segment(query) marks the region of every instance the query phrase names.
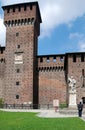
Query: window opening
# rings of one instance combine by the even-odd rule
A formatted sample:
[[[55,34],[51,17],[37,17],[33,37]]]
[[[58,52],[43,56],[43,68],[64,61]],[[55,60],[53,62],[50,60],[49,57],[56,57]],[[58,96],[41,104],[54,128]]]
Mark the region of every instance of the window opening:
[[[15,12],[15,8],[13,8],[13,12]]]
[[[24,11],[26,11],[26,6],[24,6]]]
[[[9,13],[9,9],[7,9],[7,13]]]
[[[19,99],[19,95],[16,95],[16,99]]]
[[[63,60],[63,56],[61,56],[60,59],[61,63]]]
[[[76,62],[76,55],[74,53],[73,58],[73,62]]]
[[[84,62],[84,54],[81,54],[81,62]]]
[[[41,56],[40,58],[40,62],[43,62],[43,58]]]
[[[17,48],[20,48],[20,45],[17,45]]]
[[[18,9],[19,13],[21,10],[20,6]]]
[[[50,62],[50,60],[48,56],[47,58],[47,62]]]
[[[56,60],[56,56],[53,57],[53,62],[54,62],[58,61]]]
[[[19,81],[18,82],[17,80],[16,85],[19,85]]]
[[[17,73],[21,72],[20,71],[20,69],[17,69]]]
[[[17,31],[16,36],[19,36],[19,33]]]
[[[30,5],[30,10],[32,10],[32,5]]]

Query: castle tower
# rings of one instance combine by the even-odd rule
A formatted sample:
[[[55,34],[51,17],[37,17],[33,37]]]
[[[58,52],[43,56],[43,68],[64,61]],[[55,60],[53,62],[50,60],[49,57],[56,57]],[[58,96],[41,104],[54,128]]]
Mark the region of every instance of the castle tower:
[[[12,5],[4,6],[2,7],[4,11],[4,23],[6,27],[6,48],[5,57],[6,61],[5,80],[5,88],[4,97],[5,103],[10,104],[19,104],[32,102],[34,104],[38,104],[38,76],[36,71],[37,63],[37,47],[38,37],[40,33],[40,23],[42,22],[41,19],[38,3],[36,2],[31,2],[29,3],[25,3]]]

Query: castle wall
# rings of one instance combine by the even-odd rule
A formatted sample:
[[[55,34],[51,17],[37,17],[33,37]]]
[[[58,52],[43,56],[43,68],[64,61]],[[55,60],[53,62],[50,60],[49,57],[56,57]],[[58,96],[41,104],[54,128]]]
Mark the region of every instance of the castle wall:
[[[40,34],[40,23],[42,22],[39,9],[38,4],[37,2],[31,2],[29,3],[13,5],[10,5],[2,7],[4,11],[4,23],[6,27],[6,48],[2,47],[0,47],[0,98],[4,98],[5,103],[10,104],[19,104],[32,102],[34,104],[53,104],[53,99],[58,99],[60,103],[61,104],[68,103],[69,96],[68,79],[69,77],[73,76],[77,83],[76,82],[77,98],[77,103],[83,97],[85,101],[85,53],[69,53],[57,55],[49,55],[37,56],[37,47],[38,37]]]
[[[5,57],[4,53],[5,49],[4,47],[0,47],[0,98],[4,98],[4,81],[5,83],[4,79],[5,65]]]
[[[53,56],[38,57],[38,62],[39,78],[39,104],[53,104],[53,100],[55,99],[59,99],[60,103],[66,103],[66,84],[65,79],[64,64],[64,60],[65,56],[63,55],[57,55]]]
[[[68,59],[68,72],[67,76],[68,74],[67,78],[73,76],[73,77],[76,81],[77,96],[77,104],[80,100],[81,99],[83,98],[81,97],[85,97],[85,53],[72,53],[67,55],[69,56],[67,57]]]

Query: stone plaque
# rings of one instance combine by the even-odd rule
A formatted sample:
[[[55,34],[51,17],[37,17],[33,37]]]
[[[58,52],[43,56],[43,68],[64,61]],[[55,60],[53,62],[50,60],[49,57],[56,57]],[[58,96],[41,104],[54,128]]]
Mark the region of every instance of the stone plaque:
[[[18,53],[16,54],[15,55],[15,64],[22,64],[23,62],[23,57],[22,53]]]
[[[58,99],[54,99],[53,101],[53,105],[54,107],[58,107],[59,105],[59,100]]]

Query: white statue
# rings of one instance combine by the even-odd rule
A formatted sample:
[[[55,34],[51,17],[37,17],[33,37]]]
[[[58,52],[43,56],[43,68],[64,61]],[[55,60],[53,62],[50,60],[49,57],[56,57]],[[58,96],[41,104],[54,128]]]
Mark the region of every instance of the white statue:
[[[76,92],[76,81],[73,77],[72,75],[71,78],[68,78],[68,83],[70,90],[70,92],[74,92],[72,93]]]

